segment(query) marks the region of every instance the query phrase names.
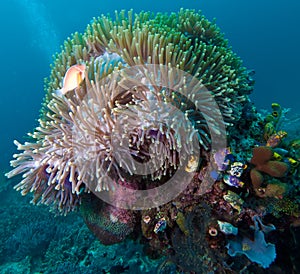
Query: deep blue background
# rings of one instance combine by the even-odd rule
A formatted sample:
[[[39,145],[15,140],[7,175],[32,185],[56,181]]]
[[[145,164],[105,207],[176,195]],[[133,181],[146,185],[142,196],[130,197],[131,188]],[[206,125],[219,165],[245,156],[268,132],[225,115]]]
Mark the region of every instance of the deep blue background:
[[[300,0],[207,0],[197,1],[189,0],[185,1],[179,0],[124,1],[116,0],[112,1],[80,0],[10,0],[7,4],[1,3],[0,15],[1,37],[0,52],[1,62],[0,71],[1,89],[0,112],[1,117],[0,128],[0,174],[8,168],[8,162],[15,150],[13,143],[14,138],[23,142],[22,137],[35,126],[44,93],[43,88],[43,80],[49,73],[49,64],[53,53],[59,50],[59,45],[73,32],[77,31],[82,32],[93,17],[103,13],[112,13],[116,10],[133,8],[137,12],[141,10],[162,11],[178,11],[180,7],[197,9],[201,9],[209,19],[217,18],[217,23],[225,34],[234,50],[244,61],[244,65],[256,71],[256,83],[255,90],[252,96],[253,100],[259,108],[269,108],[271,103],[275,101],[279,102],[286,107],[291,107],[292,111],[299,112],[300,48]]]

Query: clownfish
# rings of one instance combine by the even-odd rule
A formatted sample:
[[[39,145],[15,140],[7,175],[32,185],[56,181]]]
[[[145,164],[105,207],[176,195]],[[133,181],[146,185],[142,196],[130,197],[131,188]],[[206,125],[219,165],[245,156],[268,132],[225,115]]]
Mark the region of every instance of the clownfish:
[[[65,95],[68,91],[72,90],[79,86],[82,81],[84,80],[85,76],[85,72],[86,66],[83,64],[77,64],[72,66],[67,70],[63,79],[63,85],[61,89],[55,91],[56,94],[62,96],[60,95]]]

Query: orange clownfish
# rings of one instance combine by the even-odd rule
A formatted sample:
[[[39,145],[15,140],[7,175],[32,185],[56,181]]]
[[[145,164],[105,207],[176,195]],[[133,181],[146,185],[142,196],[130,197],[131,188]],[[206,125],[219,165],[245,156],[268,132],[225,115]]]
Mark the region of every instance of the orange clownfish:
[[[69,91],[74,89],[79,86],[82,81],[84,80],[85,76],[85,72],[86,66],[83,64],[77,64],[72,66],[67,70],[63,79],[63,86],[61,89],[57,90],[56,89],[56,94],[60,95],[64,95]]]

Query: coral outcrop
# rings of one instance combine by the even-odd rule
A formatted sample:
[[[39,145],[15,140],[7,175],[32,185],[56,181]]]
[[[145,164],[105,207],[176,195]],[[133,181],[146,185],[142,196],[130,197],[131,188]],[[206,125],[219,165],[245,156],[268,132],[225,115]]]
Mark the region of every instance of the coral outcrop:
[[[210,22],[199,12],[181,9],[177,14],[118,12],[113,19],[104,15],[94,19],[82,34],[76,33],[64,43],[61,52],[56,55],[45,88],[46,94],[37,127],[30,133],[28,142],[22,143],[14,141],[19,151],[11,162],[12,170],[6,174],[8,178],[23,176],[15,188],[25,195],[32,191],[34,203],[50,205],[56,212],[66,214],[78,208],[87,226],[108,249],[108,245],[125,243],[130,236],[144,245],[144,252],[152,259],[166,257],[157,270],[161,273],[189,272],[210,273],[261,273],[267,268],[273,273],[291,273],[296,266],[295,257],[284,251],[298,245],[288,240],[291,234],[296,235],[295,227],[299,221],[300,187],[299,136],[292,136],[284,127],[286,110],[277,103],[272,104],[272,113],[265,115],[259,113],[249,98],[254,83],[252,70],[246,70],[214,22]],[[94,267],[85,256],[80,269],[88,265],[91,272],[104,268],[100,264]],[[108,268],[108,272],[127,271],[130,265],[122,264]],[[62,261],[64,266],[72,271],[78,265]],[[97,253],[89,248],[89,256],[97,258]],[[46,252],[50,258],[55,249]]]

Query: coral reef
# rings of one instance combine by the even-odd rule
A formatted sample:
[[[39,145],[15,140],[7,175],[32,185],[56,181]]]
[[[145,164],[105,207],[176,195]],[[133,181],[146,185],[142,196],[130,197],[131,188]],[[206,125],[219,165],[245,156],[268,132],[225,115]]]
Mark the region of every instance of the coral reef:
[[[254,87],[249,83],[246,69],[241,65],[241,61],[231,50],[219,29],[201,14],[190,10],[182,10],[178,13],[153,15],[148,13],[133,14],[133,11],[117,13],[114,21],[108,17],[104,16],[94,20],[87,28],[84,34],[75,33],[73,37],[67,40],[61,53],[57,55],[46,87],[47,93],[38,126],[30,136],[32,141],[24,144],[16,143],[18,150],[22,151],[11,164],[15,168],[6,175],[12,177],[18,174],[23,174],[23,180],[15,187],[25,195],[30,191],[34,192],[34,201],[53,205],[65,213],[74,209],[80,202],[82,192],[96,189],[100,191],[113,188],[113,183],[134,173],[137,167],[133,157],[139,162],[146,162],[157,150],[166,158],[161,161],[152,163],[151,179],[155,180],[172,173],[180,165],[194,153],[189,143],[182,145],[185,140],[191,140],[195,134],[199,137],[199,144],[204,150],[209,150],[211,143],[210,137],[213,133],[220,134],[215,115],[209,104],[209,99],[202,90],[206,87],[212,95],[223,117],[225,124],[229,127],[239,123],[243,107],[248,101],[248,95]],[[70,91],[60,97],[57,92],[68,68],[77,64],[86,64],[85,80],[79,83],[76,92]],[[188,73],[200,82],[181,83],[186,74],[179,75],[173,68]],[[123,148],[121,144],[129,140],[130,150]],[[156,65],[153,71],[149,70],[149,65]],[[180,110],[181,116],[169,106]],[[107,176],[114,178],[110,184],[107,180]],[[192,122],[192,126],[186,126],[188,121]]]
[[[14,235],[3,224],[0,228],[8,241],[0,243],[0,251],[14,262],[29,255],[44,262],[44,269],[36,270],[48,273],[185,273],[290,273],[300,271],[296,256],[290,252],[300,247],[298,239],[300,192],[299,137],[289,130],[286,109],[274,102],[271,113],[258,112],[249,97],[254,85],[253,72],[244,68],[240,59],[235,55],[217,26],[209,21],[199,12],[181,9],[178,13],[160,14],[124,12],[116,13],[114,20],[107,16],[96,18],[89,24],[83,34],[76,33],[66,41],[61,52],[57,54],[45,87],[46,93],[38,125],[24,144],[14,141],[19,151],[11,162],[12,170],[5,175],[9,178],[23,177],[14,187],[24,195],[33,192],[33,203],[49,205],[56,213],[69,214],[64,218],[75,218],[63,229],[49,225],[50,219],[35,220],[13,228]],[[100,243],[90,234],[80,218],[72,212],[76,209]],[[21,237],[29,238],[28,234],[36,236],[30,243],[20,242]],[[34,254],[37,245],[41,248],[43,254]],[[176,195],[169,196],[175,189]],[[168,198],[161,202],[160,197]]]
[[[12,256],[17,260],[24,258],[26,254],[32,254],[32,256],[36,256],[43,254],[47,249],[50,243],[52,236],[56,234],[56,227],[52,226],[51,221],[42,221],[39,222],[23,224],[20,228],[16,230],[14,234],[10,236],[5,244],[6,247],[5,252],[8,256]],[[25,240],[31,239],[30,244]]]
[[[0,244],[0,273],[43,273],[56,274],[67,273],[117,273],[143,273],[156,274],[158,268],[164,259],[151,260],[145,254],[143,250],[143,245],[137,243],[130,240],[123,241],[122,243],[108,246],[102,245],[94,236],[87,227],[80,216],[72,212],[66,216],[55,216],[50,212],[46,206],[38,206],[28,205],[29,199],[19,199],[15,192],[10,188],[4,192],[0,192],[1,203],[0,206],[0,231],[2,240]]]
[[[5,264],[0,266],[0,269],[1,273],[10,274],[8,273],[23,274],[30,274],[30,258],[28,257],[24,258],[24,259],[17,262],[9,262]]]
[[[221,273],[225,273],[225,269],[224,262],[228,255],[223,253],[220,247],[221,242],[218,234],[218,230],[213,226],[211,226],[211,216],[210,207],[205,204],[201,204],[196,207],[194,211],[186,214],[185,226],[188,228],[188,235],[184,234],[179,228],[175,229],[172,234],[172,249],[174,249],[174,255],[171,255],[172,260],[184,271],[194,271],[198,273],[208,273],[212,272]]]

